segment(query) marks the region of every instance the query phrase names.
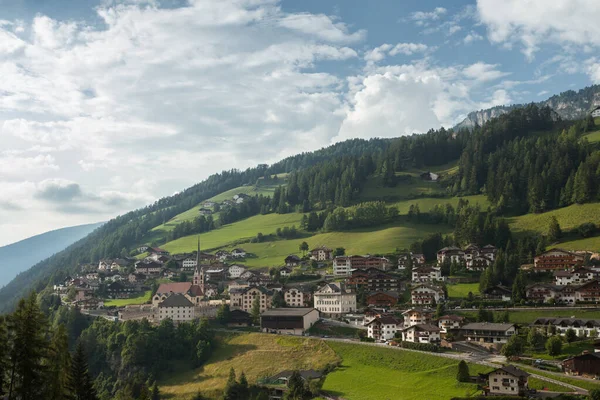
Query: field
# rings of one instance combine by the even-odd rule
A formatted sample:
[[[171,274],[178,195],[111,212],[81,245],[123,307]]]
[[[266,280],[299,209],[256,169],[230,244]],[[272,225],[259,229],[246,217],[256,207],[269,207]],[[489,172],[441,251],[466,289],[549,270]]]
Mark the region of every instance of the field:
[[[539,214],[528,214],[508,219],[513,232],[535,231],[543,233],[547,233],[550,219],[553,215],[557,218],[562,230],[568,230],[576,227],[585,222],[592,222],[596,224],[600,224],[600,203],[589,203],[591,204],[575,205]],[[561,247],[569,248],[567,246],[561,245]]]
[[[150,301],[152,293],[152,291],[146,291],[143,293],[136,297],[125,299],[119,299],[107,300],[104,304],[106,307],[111,306],[115,306],[120,307],[128,305],[135,305],[144,304]]]
[[[592,132],[584,136],[590,143],[593,143],[600,142],[600,130],[597,131],[593,132]]]
[[[554,379],[558,381],[577,386],[584,389],[589,390],[596,390],[600,389],[600,383],[591,382],[586,380],[579,379],[560,374],[552,374],[545,371],[530,367],[519,364],[518,367],[532,373]]]
[[[427,197],[415,199],[398,201],[389,205],[397,207],[400,214],[407,214],[411,205],[418,204],[420,212],[427,212],[434,208],[437,204],[441,205],[450,204],[454,207],[456,207],[459,201],[459,199],[468,200],[471,205],[479,204],[484,211],[489,205],[486,195],[475,195],[473,196],[455,197],[445,198]]]
[[[578,310],[565,308],[562,310],[537,310],[509,311],[509,318],[510,322],[522,324],[531,324],[536,318],[561,317],[566,318],[570,317],[590,319],[600,319],[600,309],[588,310]],[[476,318],[476,311],[469,311],[467,312],[461,311],[456,312],[472,318]]]
[[[246,258],[246,264],[251,267],[282,265],[285,257],[291,254],[300,254],[299,245],[305,240],[311,248],[321,245],[325,245],[331,248],[342,247],[346,248],[346,254],[377,254],[391,252],[397,247],[406,248],[415,241],[423,238],[429,234],[437,232],[447,233],[450,229],[443,226],[429,225],[407,224],[402,226],[391,226],[368,230],[359,230],[340,232],[321,233],[307,238],[258,243],[247,243],[242,246],[246,251],[257,255],[257,258]]]
[[[451,299],[462,299],[466,298],[469,292],[471,292],[475,295],[479,294],[479,283],[462,283],[458,284],[447,284],[448,296]]]
[[[445,194],[445,189],[436,182],[424,181],[419,178],[417,174],[410,174],[414,179],[412,183],[402,182],[394,187],[383,187],[381,176],[375,176],[370,178],[366,183],[359,197],[359,201],[372,201],[381,200],[390,202],[419,197],[436,196],[441,196]],[[401,173],[398,175],[409,175],[406,173]]]
[[[585,238],[563,242],[558,245],[562,248],[572,250],[581,250],[600,251],[600,236],[595,236],[597,237]]]
[[[229,374],[229,370],[233,367],[238,375],[243,371],[246,375],[250,383],[254,383],[259,377],[270,376],[287,369],[323,369],[327,364],[336,362],[338,358],[334,352],[325,342],[315,339],[296,338],[254,333],[230,335],[222,338],[222,342],[205,366],[194,370],[177,371],[170,377],[160,382],[159,385],[164,398],[181,399],[190,399],[201,390],[203,395],[213,399],[217,398],[225,385]]]
[[[449,399],[456,396],[469,396],[477,391],[477,386],[473,384],[457,383],[456,376],[458,361],[431,355],[396,350],[391,348],[355,345],[342,343],[330,342],[330,346],[342,359],[342,366],[327,376],[323,388],[329,394],[349,399],[374,400],[398,399],[409,400],[434,399]],[[474,365],[470,365],[470,374],[475,375],[479,372],[486,372],[490,369]]]
[[[587,350],[593,353],[594,351],[593,341],[577,341],[572,343],[564,343],[562,349],[562,353],[555,357],[548,355],[547,352],[535,353],[531,354],[531,357],[538,359],[553,360],[561,360],[573,356],[578,355]]]
[[[295,225],[298,229],[300,224],[303,214],[297,213],[292,213],[288,214],[276,214],[258,215],[227,225],[209,232],[200,234],[201,245],[203,249],[212,249],[225,246],[229,244],[234,244],[238,241],[253,238],[260,232],[265,235],[274,233],[278,227],[290,226]],[[161,247],[173,253],[177,253],[196,250],[197,244],[197,235],[190,235],[167,243]]]

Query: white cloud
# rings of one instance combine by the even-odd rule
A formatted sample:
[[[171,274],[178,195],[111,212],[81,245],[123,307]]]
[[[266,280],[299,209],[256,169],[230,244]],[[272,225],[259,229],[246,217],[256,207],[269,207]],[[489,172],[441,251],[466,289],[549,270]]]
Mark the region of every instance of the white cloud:
[[[463,42],[466,44],[470,44],[476,41],[479,41],[484,39],[482,35],[481,35],[476,32],[472,31],[464,37]]]
[[[591,58],[585,61],[585,68],[586,72],[590,78],[590,79],[593,83],[598,84],[600,83],[600,61],[595,58]]]
[[[422,11],[414,12],[410,14],[410,19],[416,22],[416,24],[421,26],[428,25],[430,22],[439,20],[441,17],[447,13],[446,9],[442,7],[436,7],[431,11],[425,12],[427,11]]]
[[[401,54],[409,56],[418,53],[424,53],[430,50],[435,50],[424,44],[418,43],[399,43],[395,45],[387,44],[382,45],[365,52],[364,59],[367,63],[368,67],[375,65],[374,64],[383,60],[388,56],[394,56]]]
[[[399,54],[411,55],[415,53],[421,53],[426,51],[429,49],[427,45],[419,43],[398,43],[388,52],[392,56]]]
[[[469,66],[464,69],[463,73],[466,77],[477,81],[484,82],[495,80],[508,75],[511,73],[501,71],[496,69],[499,66],[496,64],[487,64],[482,62],[478,62]]]
[[[317,15],[306,13],[287,15],[279,20],[279,25],[289,29],[295,30],[327,41],[339,43],[346,43],[359,41],[365,39],[366,31],[359,30],[350,34],[348,28],[344,23],[336,22],[330,17],[322,14]]]
[[[531,60],[542,43],[555,43],[561,45],[573,45],[598,47],[600,43],[600,26],[597,22],[600,18],[600,9],[596,0],[557,0],[553,1],[539,0],[531,0],[527,1],[515,0],[498,1],[494,0],[477,0],[477,9],[479,18],[487,27],[490,40],[496,43],[502,43],[509,46],[517,43],[521,45],[523,53]]]

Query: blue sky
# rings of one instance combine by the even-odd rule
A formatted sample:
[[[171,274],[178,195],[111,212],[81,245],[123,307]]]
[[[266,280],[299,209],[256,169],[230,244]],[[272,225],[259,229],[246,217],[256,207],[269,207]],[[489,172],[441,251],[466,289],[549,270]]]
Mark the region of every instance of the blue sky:
[[[351,138],[394,137],[456,124],[470,111],[502,104],[538,101],[565,90],[578,89],[600,81],[600,61],[596,56],[600,43],[600,3],[594,0],[480,0],[472,2],[320,0],[0,0],[0,131],[4,145],[0,153],[0,245],[55,228],[107,219],[174,193],[224,169],[249,167]]]

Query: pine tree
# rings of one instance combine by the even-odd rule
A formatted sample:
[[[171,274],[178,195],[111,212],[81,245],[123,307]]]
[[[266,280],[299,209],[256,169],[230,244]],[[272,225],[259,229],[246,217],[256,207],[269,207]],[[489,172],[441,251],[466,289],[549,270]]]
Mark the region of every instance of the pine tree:
[[[548,230],[548,236],[551,242],[556,242],[562,235],[562,231],[560,226],[555,216],[552,216],[550,222]]]
[[[151,389],[151,400],[160,400],[160,392],[156,382],[154,382]]]
[[[8,390],[10,399],[17,398],[23,400],[36,400],[45,397],[45,365],[48,354],[47,325],[46,318],[39,308],[36,294],[32,292],[29,297],[20,301],[15,312],[9,318],[8,330],[11,335],[12,346],[10,352],[11,361],[9,375],[10,385]]]
[[[250,394],[248,381],[243,371],[240,376],[238,387],[239,387],[239,398],[242,399],[248,399],[248,398]]]
[[[69,386],[73,394],[75,400],[96,400],[97,396],[89,373],[86,355],[82,344],[78,343],[74,352],[71,365],[71,380]]]
[[[470,374],[468,364],[463,360],[461,360],[458,365],[457,378],[456,378],[458,382],[469,382],[470,380]]]
[[[260,302],[260,295],[258,295],[253,299],[251,311],[251,316],[253,324],[259,324],[260,322],[260,309],[261,311]]]
[[[54,400],[64,400],[72,398],[70,387],[71,359],[68,347],[68,338],[65,326],[61,324],[54,333],[50,346],[47,375],[48,394],[48,398]]]
[[[0,397],[6,394],[7,386],[8,361],[8,354],[9,350],[8,343],[8,337],[6,329],[6,324],[3,318],[0,316]]]

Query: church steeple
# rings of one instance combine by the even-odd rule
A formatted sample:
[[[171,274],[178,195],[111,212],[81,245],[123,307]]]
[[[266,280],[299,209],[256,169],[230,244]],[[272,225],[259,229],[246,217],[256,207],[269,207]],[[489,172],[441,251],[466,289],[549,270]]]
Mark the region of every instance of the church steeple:
[[[204,281],[204,272],[200,266],[200,239],[198,235],[197,253],[196,258],[196,266],[194,271],[193,284],[201,287],[202,292],[203,294],[205,290]]]

